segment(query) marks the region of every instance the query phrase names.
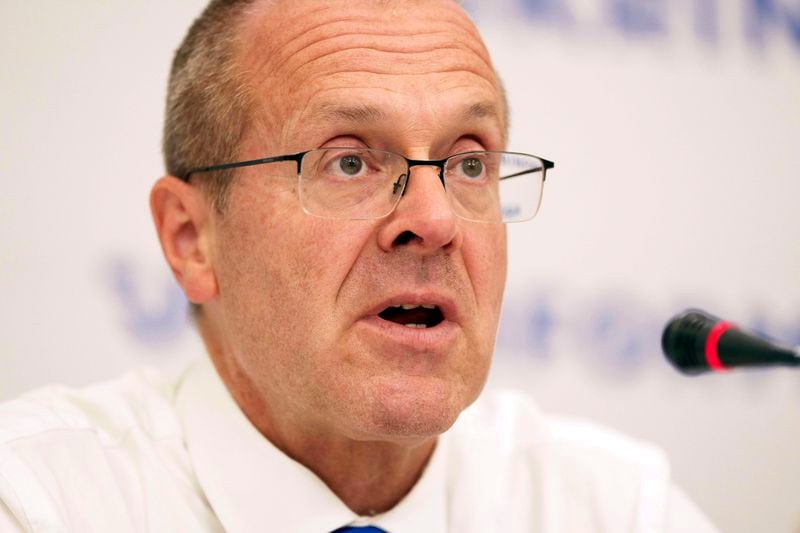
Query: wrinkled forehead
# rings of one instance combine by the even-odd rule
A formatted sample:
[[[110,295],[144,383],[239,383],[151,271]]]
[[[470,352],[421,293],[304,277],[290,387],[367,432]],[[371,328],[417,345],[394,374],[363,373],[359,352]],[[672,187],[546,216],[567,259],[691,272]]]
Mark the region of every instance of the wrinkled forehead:
[[[496,113],[501,128],[505,130],[505,101],[487,50],[477,30],[461,7],[453,0],[285,0],[278,0],[258,5],[243,27],[240,48],[240,61],[259,97],[260,110],[273,128],[285,127],[292,117],[313,102],[324,101],[326,90],[351,86],[361,98],[380,91],[402,95],[427,94],[474,96],[466,105],[480,106]],[[330,90],[332,98],[341,98],[341,93]],[[451,102],[445,97],[440,97],[438,102]]]

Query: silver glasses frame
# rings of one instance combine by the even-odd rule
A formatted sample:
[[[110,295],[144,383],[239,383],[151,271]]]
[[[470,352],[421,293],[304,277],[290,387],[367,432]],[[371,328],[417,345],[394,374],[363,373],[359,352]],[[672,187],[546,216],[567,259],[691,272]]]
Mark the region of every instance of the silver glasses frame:
[[[518,152],[494,151],[471,151],[455,154],[443,159],[433,160],[424,160],[410,159],[400,154],[393,152],[368,148],[340,147],[327,147],[313,149],[295,153],[195,168],[179,178],[190,184],[193,174],[221,171],[280,162],[295,162],[297,178],[302,180],[303,170],[303,162],[308,154],[323,152],[346,151],[354,151],[390,155],[404,160],[406,164],[406,170],[393,185],[393,194],[399,193],[398,197],[386,212],[376,216],[354,217],[350,216],[340,217],[323,215],[309,211],[299,197],[301,207],[307,214],[324,218],[359,220],[371,220],[383,218],[392,213],[405,193],[406,188],[409,181],[411,168],[417,166],[432,166],[438,168],[438,175],[443,187],[447,190],[446,175],[446,170],[450,161],[465,158],[471,155],[504,155],[535,159],[541,162],[541,167],[532,168],[511,174],[499,177],[500,181],[535,172],[542,172],[540,189],[546,180],[547,171],[555,167],[555,162],[534,155]],[[475,219],[456,212],[456,215],[463,219],[484,223],[506,223],[521,222],[532,219],[538,211],[542,195],[540,191],[531,215],[518,220],[499,220],[495,221]]]

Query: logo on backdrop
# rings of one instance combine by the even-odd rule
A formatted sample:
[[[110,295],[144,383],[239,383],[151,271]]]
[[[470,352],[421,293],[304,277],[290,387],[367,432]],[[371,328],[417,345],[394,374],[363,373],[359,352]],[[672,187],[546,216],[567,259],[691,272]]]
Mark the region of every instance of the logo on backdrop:
[[[169,344],[178,340],[185,333],[188,324],[187,317],[188,303],[181,289],[169,274],[160,269],[157,274],[146,272],[134,261],[117,256],[109,265],[107,272],[107,283],[116,305],[116,315],[122,327],[134,341],[147,345]]]
[[[773,39],[786,39],[795,50],[800,53],[800,0],[597,0],[589,3],[577,0],[497,0],[498,5],[477,0],[467,0],[464,5],[478,20],[491,18],[501,10],[505,19],[510,11],[529,23],[559,27],[570,34],[583,33],[593,36],[607,30],[631,39],[662,38],[677,34],[693,34],[697,40],[712,46],[740,38],[754,48],[761,49]],[[729,8],[738,11],[739,27],[727,27]]]
[[[666,312],[650,302],[627,293],[607,290],[578,296],[561,293],[545,287],[516,294],[505,301],[497,342],[497,356],[533,358],[545,364],[561,354],[580,354],[596,372],[611,377],[630,376],[646,367],[662,363],[660,340],[662,328],[671,316],[692,303],[678,304]],[[177,341],[191,329],[187,320],[188,302],[170,274],[159,268],[157,274],[146,271],[133,261],[118,258],[110,264],[109,288],[114,297],[115,314],[132,341],[149,346],[168,345]],[[793,345],[800,345],[800,306],[796,321],[787,321],[777,317],[764,310],[755,309],[740,321],[741,325]],[[722,308],[713,310],[730,318]]]

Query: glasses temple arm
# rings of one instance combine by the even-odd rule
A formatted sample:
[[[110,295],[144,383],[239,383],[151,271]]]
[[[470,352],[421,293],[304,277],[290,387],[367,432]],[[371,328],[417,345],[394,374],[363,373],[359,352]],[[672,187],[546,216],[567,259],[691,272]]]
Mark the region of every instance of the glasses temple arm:
[[[544,166],[541,168],[533,168],[529,170],[524,170],[521,172],[517,172],[513,174],[509,174],[508,176],[501,176],[500,179],[502,180],[506,180],[510,178],[515,178],[518,176],[522,176],[526,174],[532,174],[535,172],[543,172],[548,169],[554,167],[555,165],[549,161],[544,161]]]
[[[192,169],[183,176],[183,181],[189,182],[191,175],[197,173],[219,171],[270,163],[286,161],[296,161],[299,169],[300,162],[305,153],[298,153],[300,154],[283,155],[239,162]]]

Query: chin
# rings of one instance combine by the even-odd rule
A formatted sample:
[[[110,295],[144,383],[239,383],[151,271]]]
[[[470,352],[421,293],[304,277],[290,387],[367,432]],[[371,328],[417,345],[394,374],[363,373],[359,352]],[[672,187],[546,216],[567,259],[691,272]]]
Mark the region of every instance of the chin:
[[[425,439],[438,436],[448,430],[454,423],[460,414],[478,395],[480,388],[473,392],[466,391],[454,384],[428,378],[408,378],[371,390],[362,415],[366,415],[365,426],[366,433],[388,440]]]

